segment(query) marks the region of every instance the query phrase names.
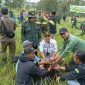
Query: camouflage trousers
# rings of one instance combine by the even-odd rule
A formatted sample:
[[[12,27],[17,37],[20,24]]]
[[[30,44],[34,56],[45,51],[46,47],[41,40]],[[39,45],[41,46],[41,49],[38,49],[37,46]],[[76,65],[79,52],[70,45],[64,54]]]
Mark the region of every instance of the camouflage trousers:
[[[10,56],[11,58],[15,56],[15,52],[16,48],[15,40],[13,39],[7,39],[9,40],[5,39],[7,40],[1,40],[1,47],[2,53],[1,51],[2,55],[2,59],[6,59],[7,57],[7,56],[6,52],[8,47],[9,47]]]

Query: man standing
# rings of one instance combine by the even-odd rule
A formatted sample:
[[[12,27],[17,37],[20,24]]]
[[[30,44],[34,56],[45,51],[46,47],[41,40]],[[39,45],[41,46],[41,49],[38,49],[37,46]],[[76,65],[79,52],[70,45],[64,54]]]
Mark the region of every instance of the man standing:
[[[42,13],[43,18],[48,22],[49,27],[49,31],[51,35],[51,38],[54,39],[55,38],[56,30],[56,12],[54,11],[53,10],[50,14],[50,16],[48,16],[44,13]]]
[[[29,12],[28,16],[28,20],[23,23],[22,26],[21,32],[22,42],[26,40],[28,40],[32,42],[33,42],[33,48],[37,49],[39,43],[41,39],[41,30],[40,25],[36,23],[36,17],[34,13],[30,12]]]
[[[4,6],[4,7],[1,8],[2,18],[0,20],[0,27],[1,41],[2,55],[3,64],[6,64],[7,59],[6,61],[7,57],[6,52],[8,45],[9,47],[10,54],[11,58],[11,61],[14,62],[15,52],[15,47],[16,49],[14,35],[15,35],[14,32],[16,28],[16,25],[12,19],[8,17],[8,8]],[[14,36],[9,36],[11,35],[13,35]],[[7,32],[7,30],[8,30],[8,31]],[[7,34],[8,34],[8,35],[7,36]],[[10,34],[10,35],[9,35],[9,34]]]
[[[56,30],[56,15],[55,11],[53,11],[50,13],[50,17],[49,20],[53,21],[54,24],[50,23],[49,24],[49,31],[51,35],[51,38],[54,39],[55,38]]]

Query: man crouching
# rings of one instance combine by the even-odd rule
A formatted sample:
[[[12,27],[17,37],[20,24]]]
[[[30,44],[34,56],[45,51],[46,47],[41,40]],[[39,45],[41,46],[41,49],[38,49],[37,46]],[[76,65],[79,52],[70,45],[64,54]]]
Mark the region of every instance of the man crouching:
[[[42,69],[44,70],[40,69],[36,64],[35,66],[34,59],[36,50],[32,48],[26,48],[24,52],[25,52],[26,56],[23,58],[19,58],[20,62],[19,61],[17,70],[16,79],[16,85],[33,85],[34,81],[33,83],[33,78],[34,80],[36,76],[38,78],[41,79],[41,78],[44,79],[51,70],[51,66],[46,70]],[[40,83],[38,79],[38,83],[36,80],[37,85],[41,84]]]

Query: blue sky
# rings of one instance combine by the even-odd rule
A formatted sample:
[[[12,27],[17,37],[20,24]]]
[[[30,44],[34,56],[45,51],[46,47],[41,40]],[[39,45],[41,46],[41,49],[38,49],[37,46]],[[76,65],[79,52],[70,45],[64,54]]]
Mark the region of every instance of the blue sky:
[[[37,2],[41,0],[28,0],[26,1],[33,2]]]

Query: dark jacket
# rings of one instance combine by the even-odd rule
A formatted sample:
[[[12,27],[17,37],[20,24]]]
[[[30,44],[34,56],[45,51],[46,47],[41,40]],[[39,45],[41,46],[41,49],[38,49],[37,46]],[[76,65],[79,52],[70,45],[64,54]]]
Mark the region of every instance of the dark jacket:
[[[49,25],[49,31],[51,34],[55,34],[56,32],[56,18],[54,15],[54,17],[50,17],[49,21],[50,20],[52,20],[55,24],[55,25],[52,25],[50,22]]]
[[[65,75],[61,76],[61,80],[78,80],[81,85],[85,85],[85,64],[80,64],[80,65],[72,66],[72,67],[66,67],[66,71],[68,71],[69,73],[66,74]],[[70,71],[70,72],[69,72]]]
[[[48,71],[46,70],[42,70],[38,67],[36,66],[38,65],[35,65],[33,60],[29,58],[25,57],[21,58],[23,57],[19,58],[20,62],[18,63],[18,67],[16,77],[16,85],[33,85],[33,79],[34,81],[35,77],[40,78],[44,78],[48,73]]]

